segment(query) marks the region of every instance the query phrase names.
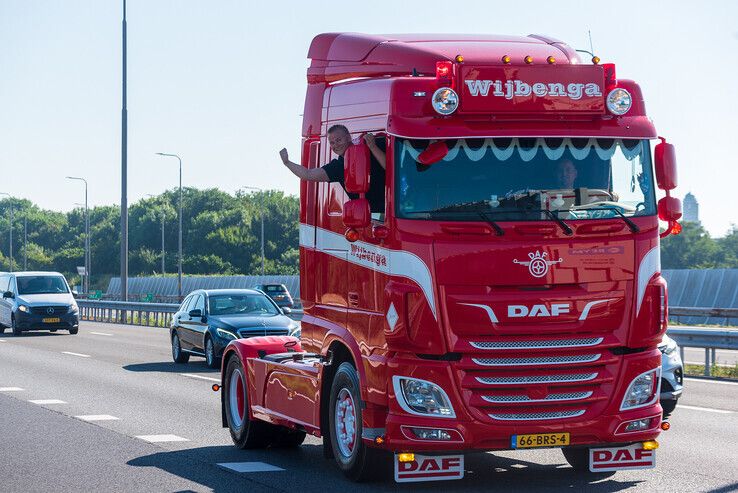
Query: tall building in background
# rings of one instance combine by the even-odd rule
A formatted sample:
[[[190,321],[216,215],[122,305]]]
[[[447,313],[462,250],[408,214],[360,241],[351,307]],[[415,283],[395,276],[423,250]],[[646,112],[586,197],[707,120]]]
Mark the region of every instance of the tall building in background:
[[[699,223],[699,205],[694,195],[690,192],[684,197],[683,204],[683,222],[694,222]]]

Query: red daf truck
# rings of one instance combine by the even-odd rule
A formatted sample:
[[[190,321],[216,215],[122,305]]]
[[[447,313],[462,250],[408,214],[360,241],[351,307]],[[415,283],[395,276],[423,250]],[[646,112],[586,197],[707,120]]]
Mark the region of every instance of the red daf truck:
[[[345,183],[302,183],[300,221],[301,298],[304,308],[301,339],[273,337],[232,341],[223,357],[221,419],[241,448],[300,444],[307,433],[323,438],[324,455],[354,480],[370,479],[385,459],[393,458],[395,481],[455,480],[464,476],[464,452],[557,447],[577,470],[596,472],[653,467],[663,418],[659,398],[661,354],[657,348],[667,324],[667,287],[660,273],[659,218],[669,225],[661,235],[678,232],[682,204],[668,193],[677,185],[674,148],[659,137],[647,114],[639,85],[616,76],[615,65],[582,58],[564,42],[542,36],[407,35],[385,36],[334,33],[317,35],[311,45],[303,125],[302,164],[313,169],[332,159],[326,131],[335,124],[345,125],[355,138],[371,131],[386,148],[386,176],[372,172],[369,150],[359,140],[345,152]],[[365,193],[384,177],[384,203],[370,203]],[[666,195],[657,202],[656,187]]]

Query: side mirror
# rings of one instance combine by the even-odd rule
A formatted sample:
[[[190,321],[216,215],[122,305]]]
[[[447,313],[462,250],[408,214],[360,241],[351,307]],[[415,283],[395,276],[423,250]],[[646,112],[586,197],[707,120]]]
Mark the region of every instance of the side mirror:
[[[677,174],[675,148],[672,144],[666,143],[665,139],[661,138],[662,142],[656,145],[655,150],[655,168],[657,185],[660,189],[668,191],[677,187]]]
[[[291,308],[285,306],[281,308],[283,314],[286,315],[290,315],[292,312]]]
[[[367,193],[369,189],[370,171],[370,151],[368,147],[363,141],[358,144],[355,144],[348,147],[344,154],[344,184],[346,192],[356,194],[362,194]]]
[[[660,199],[657,204],[658,216],[661,220],[669,223],[679,220],[682,216],[682,207],[680,199],[671,196],[667,196]]]
[[[428,145],[426,149],[419,154],[417,161],[422,165],[429,166],[440,161],[448,154],[449,150],[445,141],[437,141]]]
[[[76,299],[79,297],[79,293],[75,290],[72,290],[71,295],[72,293],[73,298]]]
[[[200,309],[194,309],[189,311],[189,315],[191,318],[195,318],[202,317],[202,310]]]
[[[2,297],[5,299],[10,298],[14,298],[14,294],[10,291],[7,291],[3,293]]]
[[[343,224],[349,228],[363,228],[368,227],[371,223],[371,215],[369,201],[363,197],[345,202],[343,210]]]

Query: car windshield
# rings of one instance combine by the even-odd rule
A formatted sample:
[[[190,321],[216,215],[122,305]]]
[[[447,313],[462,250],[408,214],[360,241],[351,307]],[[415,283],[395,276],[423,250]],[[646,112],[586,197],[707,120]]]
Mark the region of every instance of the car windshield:
[[[69,291],[66,283],[63,277],[59,276],[17,276],[18,294],[22,295],[39,294],[49,294],[68,293]]]
[[[264,295],[256,294],[229,294],[227,295],[209,295],[208,307],[210,315],[228,315],[235,314],[264,315],[276,315],[280,313],[274,306]]]
[[[480,214],[494,221],[515,220],[539,220],[552,217],[568,220],[655,215],[655,199],[651,166],[651,154],[648,140],[555,138],[489,138],[448,140],[446,144],[449,150],[443,159],[429,166],[418,163],[418,155],[433,141],[398,139],[395,153],[398,190],[397,217],[415,219],[480,220]]]

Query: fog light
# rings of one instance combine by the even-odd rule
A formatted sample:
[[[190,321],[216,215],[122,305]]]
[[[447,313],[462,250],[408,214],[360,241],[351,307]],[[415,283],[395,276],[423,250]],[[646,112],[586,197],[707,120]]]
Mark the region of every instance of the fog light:
[[[412,433],[419,439],[424,440],[442,440],[446,441],[452,439],[451,434],[447,431],[441,429],[419,428],[411,428]]]
[[[450,115],[456,110],[459,104],[458,94],[453,89],[446,87],[442,87],[435,91],[432,97],[432,104],[435,111],[442,115]]]
[[[644,450],[655,450],[659,448],[659,443],[655,440],[649,440],[651,441],[646,441],[642,443],[642,446]]]
[[[398,461],[402,463],[409,462],[413,462],[415,459],[414,453],[402,453],[398,454]]]
[[[622,88],[614,88],[607,96],[606,102],[608,110],[612,113],[619,116],[628,112],[632,104],[632,97],[628,91]]]
[[[645,430],[649,429],[650,425],[650,418],[645,418],[647,419],[642,419],[629,422],[626,426],[624,432],[631,432]]]

